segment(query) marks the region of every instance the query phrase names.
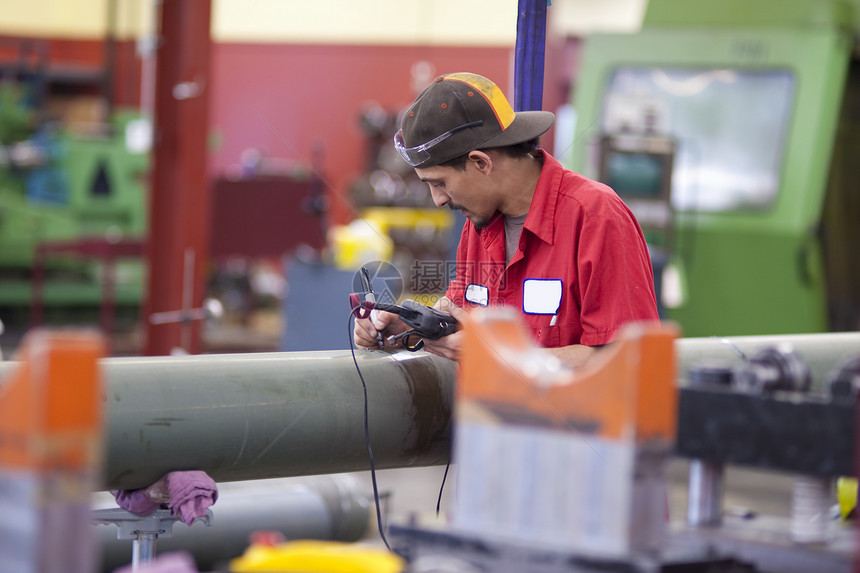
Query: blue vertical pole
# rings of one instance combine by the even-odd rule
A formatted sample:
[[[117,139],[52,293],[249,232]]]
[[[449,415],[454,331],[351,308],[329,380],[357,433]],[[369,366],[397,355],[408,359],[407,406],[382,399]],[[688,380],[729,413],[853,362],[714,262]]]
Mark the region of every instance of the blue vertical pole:
[[[546,13],[550,0],[518,0],[517,36],[516,40],[514,80],[514,111],[534,111],[542,109],[542,97],[544,73],[546,29]]]

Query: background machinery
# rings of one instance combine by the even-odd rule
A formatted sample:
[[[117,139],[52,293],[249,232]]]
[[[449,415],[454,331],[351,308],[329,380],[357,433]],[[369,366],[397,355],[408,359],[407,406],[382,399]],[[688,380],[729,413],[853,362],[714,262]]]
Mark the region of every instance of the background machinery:
[[[102,275],[106,268],[98,263],[113,258],[112,246],[132,242],[137,247],[111,268],[114,300],[121,306],[138,306],[141,294],[142,268],[140,257],[146,225],[146,195],[143,179],[148,162],[147,130],[134,111],[114,110],[102,92],[110,70],[73,68],[50,63],[47,42],[19,39],[0,43],[0,248],[0,317],[10,324],[27,324],[35,285],[37,304],[52,309],[52,319],[82,321],[77,310],[87,310],[85,321],[91,322],[103,296]],[[96,252],[86,249],[96,244],[101,246]]]
[[[855,41],[860,24],[860,5],[856,1],[808,0],[707,3],[702,1],[652,0],[648,2],[641,31],[634,34],[596,34],[587,38],[573,98],[578,120],[566,166],[610,184],[634,210],[650,243],[665,316],[681,324],[685,336],[769,334],[855,330],[860,326],[860,271],[853,249],[860,241],[860,196],[852,170],[857,147],[860,72]]]

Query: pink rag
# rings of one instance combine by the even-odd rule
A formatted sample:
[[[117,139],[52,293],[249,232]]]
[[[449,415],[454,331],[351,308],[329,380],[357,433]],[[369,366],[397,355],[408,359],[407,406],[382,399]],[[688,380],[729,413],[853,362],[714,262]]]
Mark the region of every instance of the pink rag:
[[[171,511],[171,515],[180,514],[183,522],[190,526],[194,519],[204,516],[208,508],[214,504],[217,499],[217,488],[215,483],[204,471],[185,471],[181,472],[170,472],[166,477],[169,496],[168,507]]]
[[[195,519],[204,516],[207,510],[217,499],[217,485],[204,471],[178,471],[169,473],[149,487],[136,490],[118,490],[112,491],[119,506],[138,515],[148,515],[163,505],[167,506],[173,516],[179,514],[183,523],[190,526]]]
[[[159,508],[160,504],[152,500],[147,494],[147,489],[138,489],[136,490],[112,490],[111,492],[115,497],[117,504],[123,509],[141,516],[147,515]]]

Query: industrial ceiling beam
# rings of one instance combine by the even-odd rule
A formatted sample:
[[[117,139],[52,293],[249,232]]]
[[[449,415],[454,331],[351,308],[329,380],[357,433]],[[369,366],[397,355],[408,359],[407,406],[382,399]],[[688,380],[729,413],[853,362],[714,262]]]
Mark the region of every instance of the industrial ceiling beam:
[[[515,50],[514,91],[514,110],[519,111],[542,111],[542,103],[544,75],[546,33],[547,0],[518,0],[517,32]]]
[[[192,309],[200,309],[205,295],[204,264],[207,260],[209,201],[206,167],[210,71],[210,34],[211,0],[165,0],[160,3],[160,30],[156,58],[154,148],[154,165],[151,177],[149,224],[147,243],[148,278],[142,321],[144,325],[144,354],[167,355],[177,347],[193,354],[201,351],[200,320],[192,320]],[[152,322],[153,315],[165,316],[179,311],[185,314],[174,314],[178,319]]]

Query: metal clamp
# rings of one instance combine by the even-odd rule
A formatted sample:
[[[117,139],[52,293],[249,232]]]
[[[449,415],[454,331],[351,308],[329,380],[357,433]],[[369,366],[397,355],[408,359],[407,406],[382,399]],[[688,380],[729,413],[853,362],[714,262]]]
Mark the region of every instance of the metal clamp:
[[[118,528],[117,533],[117,539],[129,539],[133,540],[132,549],[132,571],[137,570],[140,565],[154,560],[157,537],[171,537],[174,523],[182,519],[180,515],[172,515],[169,509],[159,509],[148,515],[142,516],[133,513],[121,508],[109,508],[92,511],[92,522],[97,525],[115,524]],[[193,522],[202,521],[208,528],[212,523],[213,515],[210,508],[203,517],[197,518]]]

